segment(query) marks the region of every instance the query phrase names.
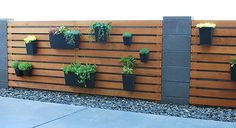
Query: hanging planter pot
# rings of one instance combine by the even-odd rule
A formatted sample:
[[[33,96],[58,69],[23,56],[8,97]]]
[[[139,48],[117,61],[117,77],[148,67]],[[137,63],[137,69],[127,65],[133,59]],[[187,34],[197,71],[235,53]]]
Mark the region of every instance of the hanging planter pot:
[[[54,28],[50,30],[49,38],[50,40],[50,44],[51,48],[56,49],[74,49],[78,47],[79,43],[79,36],[80,32],[77,30],[68,30],[66,27],[62,26],[60,27]]]
[[[128,32],[124,32],[126,33],[123,33],[123,41],[124,45],[131,45],[132,43],[132,34]]]
[[[95,37],[96,42],[101,43],[106,43],[109,36],[110,36],[111,30],[111,25],[108,23],[100,23],[96,22],[92,24],[91,24],[89,32],[90,37],[90,41],[93,37],[94,35]]]
[[[236,81],[236,58],[233,58],[231,61],[230,67],[231,79],[232,81]]]
[[[72,72],[66,73],[64,72],[65,83],[66,85],[77,86],[78,84],[78,76],[74,73],[70,73]]]
[[[17,68],[18,69],[15,69],[16,76],[23,76],[23,72]]]
[[[27,36],[24,40],[26,47],[27,55],[33,55],[37,53],[37,46],[36,42],[37,38],[35,36],[29,35],[31,36]]]
[[[150,53],[149,49],[145,48],[141,49],[139,52],[140,54],[140,58],[141,62],[145,63],[148,62],[149,58],[149,51]]]
[[[90,79],[86,81],[86,85],[83,87],[90,88],[94,88],[95,86],[96,73],[92,73],[91,75],[90,73]]]
[[[28,62],[23,62],[18,65],[19,70],[21,70],[22,71],[24,76],[32,76],[32,64]]]
[[[203,24],[199,24],[198,23],[197,28],[199,28],[199,35],[200,41],[200,45],[204,45],[209,46],[212,44],[212,37],[213,31],[216,25],[212,23],[205,23]]]
[[[124,74],[122,75],[123,85],[123,89],[129,91],[133,91],[135,88],[135,75],[133,74]]]

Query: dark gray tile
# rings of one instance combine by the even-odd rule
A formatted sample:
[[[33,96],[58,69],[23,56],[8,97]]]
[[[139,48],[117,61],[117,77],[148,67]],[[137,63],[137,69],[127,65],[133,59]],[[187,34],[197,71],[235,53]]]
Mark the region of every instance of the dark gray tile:
[[[167,35],[163,36],[163,51],[189,51],[191,50],[191,35]]]
[[[162,95],[165,96],[173,97],[184,98],[188,98],[189,96],[189,83],[177,82],[171,82],[165,81],[163,82],[162,91]]]
[[[163,52],[163,60],[162,62],[164,66],[177,66],[190,67],[190,51],[186,51],[180,52],[182,51],[178,51],[176,52]]]
[[[169,81],[182,82],[189,82],[190,80],[190,68],[188,67],[184,67],[170,66],[166,67],[164,66],[162,67],[163,71],[163,75],[162,77],[164,78],[161,78],[165,81]]]

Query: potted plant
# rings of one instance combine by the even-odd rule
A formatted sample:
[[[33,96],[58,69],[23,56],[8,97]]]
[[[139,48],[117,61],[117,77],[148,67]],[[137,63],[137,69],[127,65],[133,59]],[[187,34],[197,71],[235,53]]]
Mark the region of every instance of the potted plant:
[[[81,64],[79,68],[77,69],[75,74],[78,76],[78,82],[80,87],[93,88],[95,87],[96,70],[96,65],[90,64]]]
[[[21,70],[20,71],[18,67],[20,63],[19,61],[14,61],[11,63],[11,67],[15,69],[16,76],[23,76],[23,72]]]
[[[212,23],[199,23],[201,24],[197,24],[196,27],[199,28],[200,46],[201,45],[207,45],[207,46],[211,45],[212,39],[212,35],[213,31],[216,26],[216,24]]]
[[[23,62],[18,65],[19,70],[21,70],[22,71],[24,76],[32,76],[32,64],[28,62]]]
[[[145,64],[148,60],[149,56],[149,51],[150,53],[149,49],[145,48],[143,48],[139,51],[140,55],[140,59],[142,63],[143,61]]]
[[[123,33],[123,41],[124,45],[131,45],[132,43],[132,34],[128,32],[124,32],[126,33]]]
[[[49,32],[49,36],[51,48],[58,49],[72,49],[76,48],[79,44],[79,39],[80,31],[78,30],[70,30],[64,26],[59,26],[61,27],[51,28]]]
[[[127,56],[129,57],[121,58],[122,59],[120,60],[123,64],[122,73],[123,89],[129,91],[131,91],[135,89],[135,75],[133,73],[133,69],[135,65],[136,61],[136,59],[132,56]]]
[[[27,36],[25,39],[24,37],[24,41],[26,45],[26,50],[28,55],[32,55],[36,54],[37,50],[36,40],[37,40],[36,36],[32,35]]]
[[[94,37],[92,36],[95,36],[96,42],[103,43],[107,42],[107,38],[108,38],[111,32],[111,25],[108,23],[102,23],[96,22],[90,25],[89,33],[90,39]]]
[[[66,85],[70,85],[74,86],[78,85],[78,84],[77,80],[78,82],[78,77],[75,73],[78,68],[79,68],[80,64],[76,63],[73,63],[69,65],[64,67],[63,69],[64,73],[65,83]]]
[[[230,69],[231,73],[230,71],[231,75],[231,79],[232,81],[236,81],[236,58],[233,58],[231,61]]]

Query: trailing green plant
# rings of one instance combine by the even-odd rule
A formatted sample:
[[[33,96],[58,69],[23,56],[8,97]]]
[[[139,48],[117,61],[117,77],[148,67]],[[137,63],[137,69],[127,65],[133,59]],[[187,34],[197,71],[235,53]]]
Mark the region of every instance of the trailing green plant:
[[[208,27],[215,28],[216,26],[216,24],[207,22],[208,23],[200,23],[195,26],[198,28],[204,28]]]
[[[136,60],[133,56],[129,55],[128,57],[124,57],[119,60],[123,63],[124,68],[125,67],[132,68],[134,68],[136,61]]]
[[[141,55],[142,54],[148,54],[150,52],[149,49],[145,48],[143,48],[139,51]]]
[[[24,42],[27,44],[32,42],[36,40],[37,40],[36,36],[32,35],[27,36],[25,39],[24,37]]]
[[[69,65],[68,65],[63,68],[63,70],[66,74],[71,73],[76,73],[76,70],[82,65],[79,63],[73,63]]]
[[[61,27],[50,28],[49,33],[51,33],[55,35],[62,34],[67,31],[68,31],[68,28],[64,26],[59,26]]]
[[[128,32],[124,32],[123,35],[123,37],[132,37],[132,34]]]
[[[92,24],[91,24],[89,28],[89,34],[90,40],[94,38],[95,32],[97,29],[98,33],[98,38],[99,40],[109,37],[109,36],[111,32],[112,27],[111,26],[109,23],[102,23],[96,22]]]
[[[76,40],[76,36],[80,34],[80,31],[78,30],[69,30],[64,32],[64,36],[67,42],[67,44],[69,44],[73,45],[77,42],[75,42]]]
[[[122,69],[122,74],[127,74],[125,75],[133,74],[133,69],[126,66],[125,65]]]
[[[231,59],[231,66],[234,66],[236,63],[236,58],[232,58],[234,59]]]
[[[23,71],[27,71],[32,69],[32,64],[28,62],[23,62],[18,65],[19,70]]]
[[[20,62],[15,60],[16,61],[14,61],[11,63],[11,67],[15,69],[18,69],[18,67],[20,63]]]
[[[86,82],[91,79],[90,76],[92,74],[96,72],[96,65],[92,64],[82,64],[76,69],[75,73],[79,78],[78,83],[83,84],[84,84],[86,88],[86,83]]]

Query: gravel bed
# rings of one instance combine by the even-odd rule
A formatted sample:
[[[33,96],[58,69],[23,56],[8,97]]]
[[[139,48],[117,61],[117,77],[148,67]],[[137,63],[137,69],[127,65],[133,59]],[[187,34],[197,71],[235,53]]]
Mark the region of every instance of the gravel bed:
[[[112,97],[101,96],[87,95],[79,95],[71,93],[62,92],[44,91],[39,90],[19,89],[0,89],[0,96],[5,97],[11,97],[15,98],[32,100],[46,102],[65,104],[70,104],[77,105],[107,109],[127,111],[137,112],[144,113],[160,115],[165,115],[181,117],[187,118],[193,118],[210,120],[223,121],[232,122],[236,122],[236,109],[229,109],[217,107],[202,107],[190,105],[178,105],[164,104],[160,104],[150,101],[141,100],[124,98]]]

